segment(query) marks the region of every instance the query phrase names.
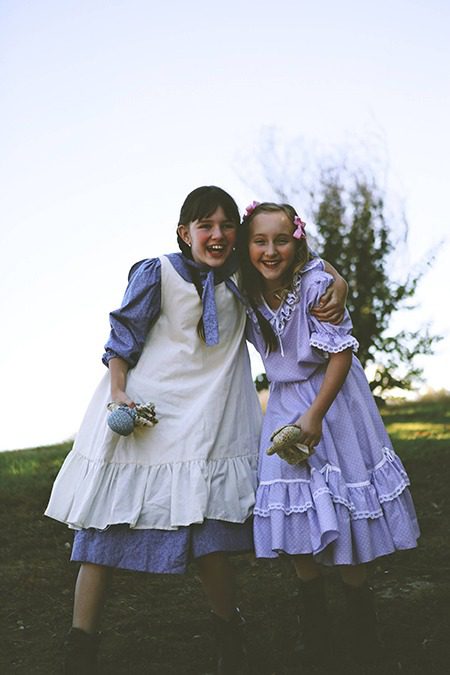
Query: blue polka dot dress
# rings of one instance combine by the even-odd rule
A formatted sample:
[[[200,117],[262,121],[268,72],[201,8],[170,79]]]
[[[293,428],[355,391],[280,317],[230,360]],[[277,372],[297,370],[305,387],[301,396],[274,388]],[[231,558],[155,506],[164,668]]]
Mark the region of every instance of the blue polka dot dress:
[[[324,376],[328,355],[348,348],[357,349],[358,343],[351,333],[351,322],[348,315],[339,326],[319,322],[309,312],[333,280],[324,270],[323,262],[317,257],[304,267],[292,290],[278,309],[274,312],[265,304],[258,308],[270,322],[278,340],[278,349],[269,355],[255,318],[250,311],[247,336],[261,354],[271,386],[261,439],[258,472],[259,484],[254,512],[254,531],[256,556],[274,559],[280,554],[313,554],[318,562],[328,565],[361,564],[400,549],[409,549],[416,546],[419,530],[409,487],[409,480],[401,461],[394,451],[371,392],[361,364],[355,355],[345,382],[323,420],[323,434],[314,454],[306,464],[294,466],[288,464],[277,455],[267,456],[271,433],[279,427],[295,422],[309,407],[319,392]]]

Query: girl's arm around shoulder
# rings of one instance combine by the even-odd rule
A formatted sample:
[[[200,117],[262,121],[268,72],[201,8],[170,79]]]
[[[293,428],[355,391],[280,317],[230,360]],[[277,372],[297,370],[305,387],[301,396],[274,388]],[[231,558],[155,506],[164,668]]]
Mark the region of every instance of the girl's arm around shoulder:
[[[333,282],[320,298],[318,304],[313,307],[311,311],[314,316],[320,321],[325,321],[333,324],[337,324],[341,322],[344,316],[345,309],[348,291],[348,285],[345,280],[329,262],[323,260],[324,270],[333,277]]]
[[[303,434],[303,442],[307,445],[313,447],[319,442],[322,434],[322,422],[326,413],[333,402],[345,381],[352,362],[352,349],[346,349],[339,352],[330,354],[322,385],[317,396],[307,411],[297,419],[296,424],[301,427]]]
[[[137,362],[142,351],[146,337],[151,327],[158,317],[161,309],[161,264],[158,258],[142,260],[130,269],[128,285],[120,308],[110,313],[111,332],[105,347],[103,358],[105,365],[113,358],[119,358],[127,362],[129,367],[133,367]]]
[[[348,311],[344,311],[343,319],[337,324],[317,319],[314,309],[322,296],[326,293],[332,283],[332,277],[322,268],[314,268],[305,274],[302,280],[302,297],[305,304],[309,335],[309,342],[312,347],[329,354],[339,352],[350,347],[356,351],[359,345],[357,340],[352,334],[352,323]]]

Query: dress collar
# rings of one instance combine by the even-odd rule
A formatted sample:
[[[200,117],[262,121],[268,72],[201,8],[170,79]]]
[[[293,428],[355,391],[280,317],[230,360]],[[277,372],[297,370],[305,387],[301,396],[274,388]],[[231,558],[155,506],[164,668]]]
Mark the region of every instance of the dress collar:
[[[233,252],[227,260],[224,265],[217,268],[212,268],[208,266],[199,264],[181,253],[176,253],[168,254],[167,257],[178,274],[187,282],[193,283],[192,274],[192,270],[198,270],[201,284],[203,289],[201,298],[203,310],[202,313],[206,346],[212,346],[219,343],[219,332],[217,310],[215,299],[215,286],[220,283],[224,282],[231,292],[244,304],[246,304],[242,295],[231,277],[238,269],[237,255]]]

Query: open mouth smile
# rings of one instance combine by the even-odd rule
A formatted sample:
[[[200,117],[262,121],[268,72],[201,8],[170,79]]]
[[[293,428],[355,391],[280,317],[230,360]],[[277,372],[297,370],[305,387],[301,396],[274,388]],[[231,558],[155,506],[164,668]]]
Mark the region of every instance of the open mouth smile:
[[[278,264],[279,266],[280,262],[279,260],[274,260],[276,261],[262,261],[262,264],[266,267],[270,269],[275,268]]]
[[[207,247],[208,252],[212,253],[213,254],[220,254],[224,252],[226,248],[225,245],[217,244],[219,245],[211,245]]]

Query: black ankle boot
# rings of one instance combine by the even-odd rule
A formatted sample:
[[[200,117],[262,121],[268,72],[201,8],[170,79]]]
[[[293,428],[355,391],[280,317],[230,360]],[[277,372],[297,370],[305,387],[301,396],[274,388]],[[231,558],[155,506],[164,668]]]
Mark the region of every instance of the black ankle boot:
[[[211,618],[216,639],[218,654],[217,675],[246,675],[248,672],[248,667],[247,652],[244,639],[243,628],[245,621],[236,607],[234,614],[228,621],[221,618],[213,612],[211,612]]]
[[[348,612],[351,646],[351,651],[354,658],[361,663],[370,663],[378,660],[381,652],[381,646],[378,634],[377,620],[375,608],[373,589],[365,582],[361,587],[354,587],[344,584]]]
[[[97,656],[100,639],[99,634],[91,635],[80,629],[72,627],[67,636],[64,643],[65,652],[64,675],[95,675],[97,672]]]
[[[306,663],[324,665],[331,661],[331,629],[323,577],[319,577],[307,582],[300,582],[300,592],[301,602],[299,614],[300,632],[300,638],[295,650],[301,652],[301,657]]]

